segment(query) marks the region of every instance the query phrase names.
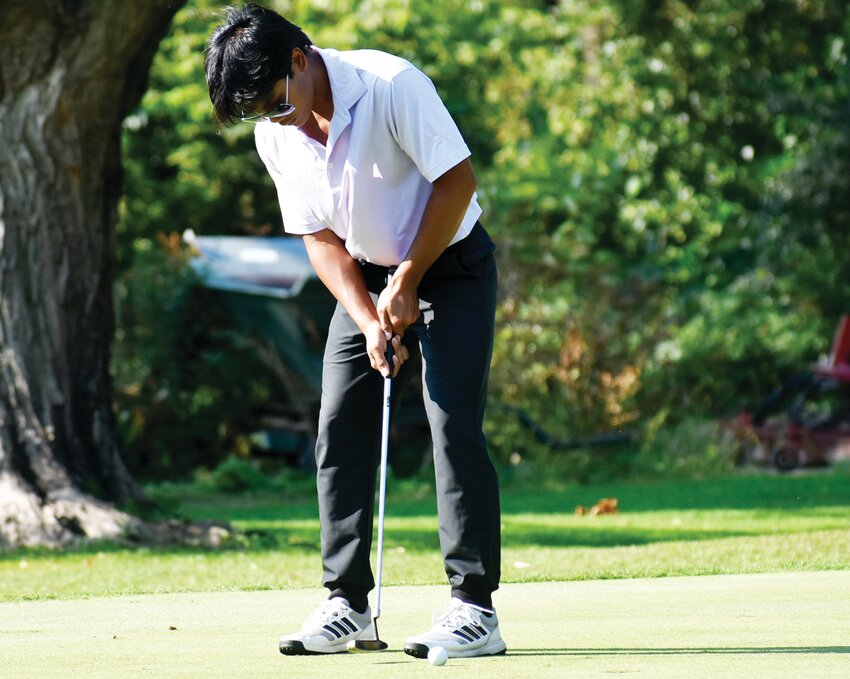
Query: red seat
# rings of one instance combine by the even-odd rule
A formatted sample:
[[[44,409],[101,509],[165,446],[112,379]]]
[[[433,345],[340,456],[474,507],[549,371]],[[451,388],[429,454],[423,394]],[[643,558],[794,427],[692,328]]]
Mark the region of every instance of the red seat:
[[[812,368],[816,374],[827,377],[831,377],[843,381],[850,382],[850,317],[846,314],[841,316],[834,338],[830,354],[826,363],[817,364]]]

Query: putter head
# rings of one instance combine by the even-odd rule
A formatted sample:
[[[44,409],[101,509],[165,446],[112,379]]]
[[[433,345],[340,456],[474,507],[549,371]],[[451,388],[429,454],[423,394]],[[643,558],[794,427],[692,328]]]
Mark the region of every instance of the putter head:
[[[347,647],[347,651],[351,653],[369,652],[376,651],[382,651],[387,650],[388,644],[378,639],[368,640],[357,639],[348,642]]]
[[[355,653],[379,651],[383,651],[388,648],[388,644],[380,640],[378,635],[377,618],[373,618],[372,624],[374,631],[374,639],[357,639],[349,641],[346,646],[347,651],[351,653]]]

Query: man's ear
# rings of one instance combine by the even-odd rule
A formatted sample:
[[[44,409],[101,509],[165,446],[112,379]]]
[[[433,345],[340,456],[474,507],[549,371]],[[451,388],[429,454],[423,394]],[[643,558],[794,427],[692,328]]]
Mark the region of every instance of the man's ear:
[[[291,62],[292,60],[292,69],[301,72],[305,71],[308,65],[308,58],[304,51],[300,48],[295,48],[292,53]]]

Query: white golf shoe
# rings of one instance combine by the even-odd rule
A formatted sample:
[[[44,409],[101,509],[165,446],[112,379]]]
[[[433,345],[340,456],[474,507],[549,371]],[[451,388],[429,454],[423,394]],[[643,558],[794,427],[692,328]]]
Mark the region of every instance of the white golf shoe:
[[[407,638],[404,647],[404,653],[419,658],[426,658],[431,647],[440,646],[446,650],[449,657],[467,657],[496,655],[506,653],[506,645],[500,635],[498,619],[495,612],[453,598],[451,606],[437,611],[433,617],[434,626],[423,634]]]
[[[279,645],[280,652],[286,655],[304,655],[338,653],[346,651],[348,642],[359,638],[372,639],[375,635],[370,607],[362,614],[353,610],[345,599],[337,597],[324,601],[305,621],[300,631],[282,636]]]

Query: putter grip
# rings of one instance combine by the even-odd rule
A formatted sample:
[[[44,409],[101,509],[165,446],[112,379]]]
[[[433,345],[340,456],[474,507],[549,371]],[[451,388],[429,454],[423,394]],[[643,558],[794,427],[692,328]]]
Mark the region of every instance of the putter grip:
[[[385,357],[392,371],[393,365],[393,359],[395,352],[392,343],[392,337],[387,343],[387,347],[385,351]]]
[[[387,343],[387,346],[385,352],[385,357],[392,374],[393,366],[393,359],[395,352],[392,343],[392,336]],[[396,270],[396,267],[388,267],[387,274],[386,285],[388,286]]]

